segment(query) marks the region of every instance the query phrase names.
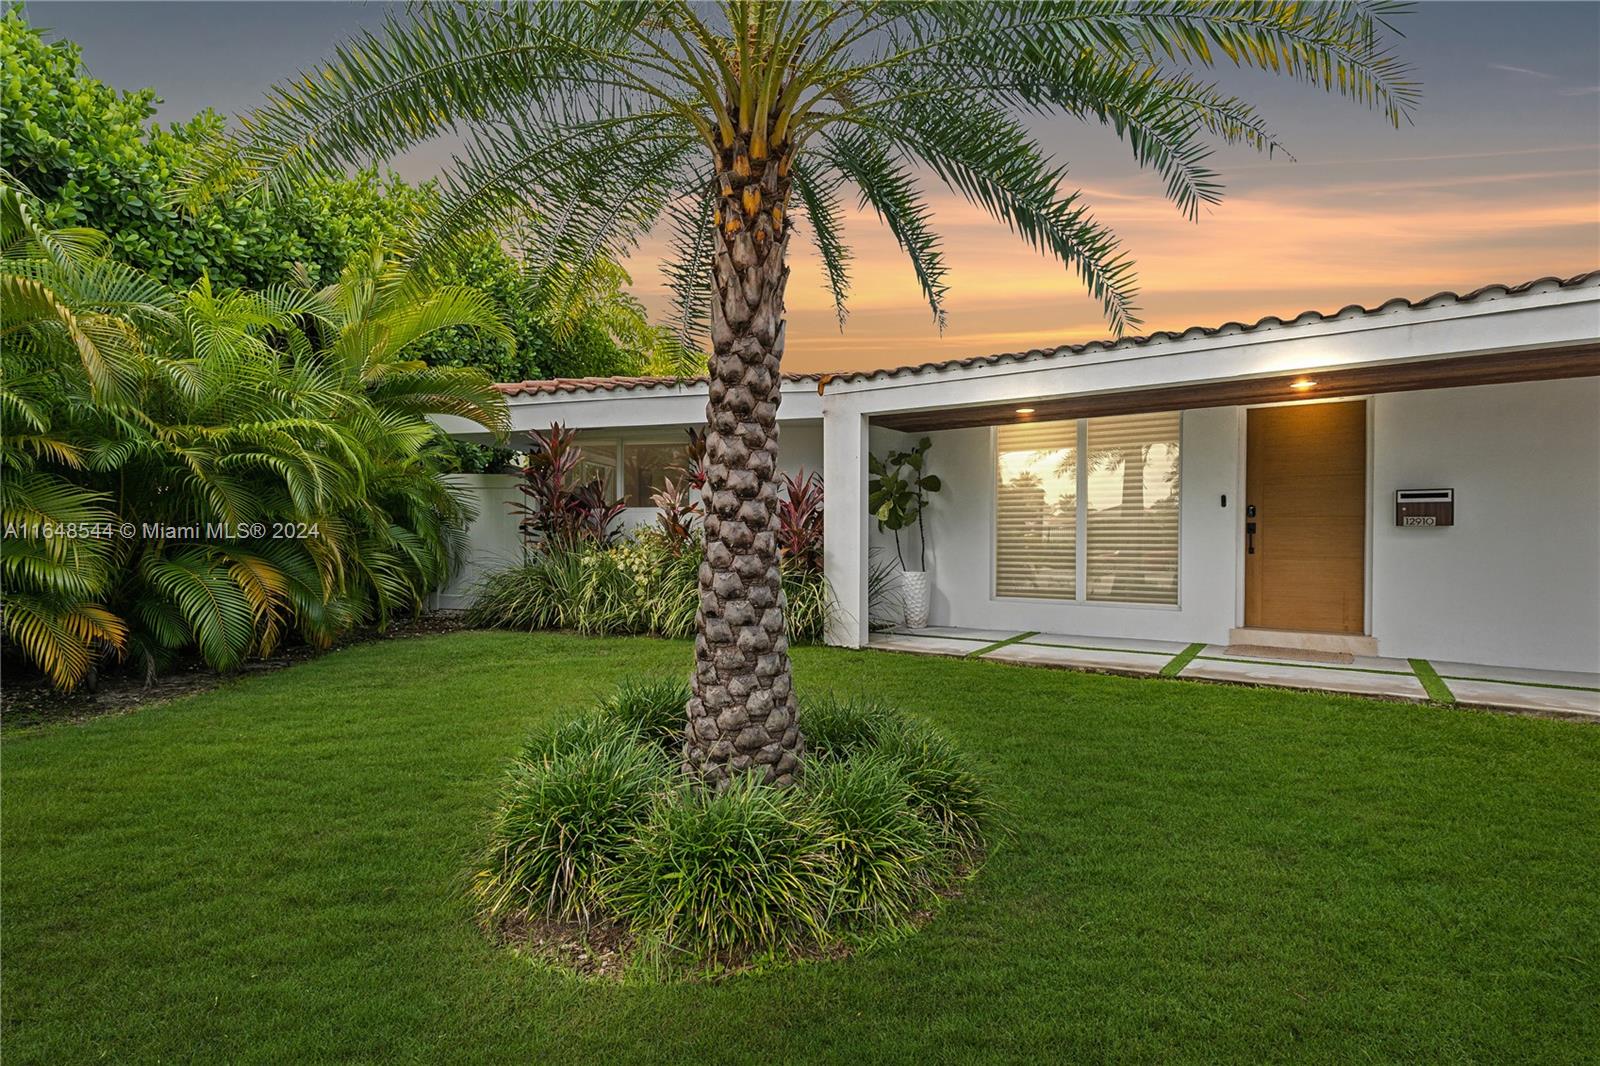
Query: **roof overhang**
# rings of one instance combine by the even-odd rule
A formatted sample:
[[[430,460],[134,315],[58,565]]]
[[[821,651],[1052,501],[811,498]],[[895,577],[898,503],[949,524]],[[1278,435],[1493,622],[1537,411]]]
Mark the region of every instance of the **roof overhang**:
[[[1017,402],[971,406],[958,409],[883,414],[874,418],[874,423],[892,429],[909,432],[1225,406],[1253,405],[1476,385],[1600,376],[1600,343],[1347,368],[1312,368],[1254,378],[1135,389],[1114,393],[1029,400],[1021,414]]]
[[[1600,273],[1563,283],[1555,281],[1484,294],[1470,302],[1454,299],[1368,311],[1305,322],[1205,331],[1131,345],[1102,347],[1049,357],[930,368],[917,372],[830,384],[823,401],[825,410],[861,414],[882,427],[918,431],[1119,413],[1280,402],[1301,399],[1600,375]]]
[[[557,421],[570,429],[589,430],[673,429],[705,423],[709,387],[704,380],[690,379],[680,382],[657,383],[628,387],[534,391],[509,394],[507,400],[510,433],[523,434],[535,429],[544,430]],[[778,418],[785,423],[821,420],[822,415],[820,398],[815,380],[787,380],[782,384]],[[444,415],[435,421],[450,435],[465,437],[487,437],[489,433],[475,423]]]

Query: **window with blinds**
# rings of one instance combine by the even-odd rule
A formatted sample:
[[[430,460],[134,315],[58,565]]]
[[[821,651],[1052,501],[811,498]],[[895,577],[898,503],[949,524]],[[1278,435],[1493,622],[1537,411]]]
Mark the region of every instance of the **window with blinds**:
[[[1169,412],[1073,421],[1031,423],[997,427],[995,593],[999,596],[1165,605],[1178,603],[1179,514],[1179,457],[1181,412]]]
[[[996,554],[996,594],[1002,596],[1075,599],[1077,561],[1078,425],[1075,421],[1000,426],[997,431]]]
[[[1175,605],[1178,601],[1179,518],[1179,412],[1170,412],[1091,419],[1086,422],[1085,449],[1089,465],[1086,496],[1086,599],[1091,601]]]

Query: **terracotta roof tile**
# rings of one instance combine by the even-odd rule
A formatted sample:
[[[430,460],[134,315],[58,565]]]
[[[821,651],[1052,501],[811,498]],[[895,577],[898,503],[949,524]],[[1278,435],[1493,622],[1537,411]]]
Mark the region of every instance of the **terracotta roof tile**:
[[[658,376],[607,376],[545,379],[496,384],[495,388],[509,396],[650,389],[677,386],[695,386],[707,384],[708,378],[703,375],[688,377]],[[818,374],[784,373],[784,381],[795,383],[816,381]]]
[[[1212,327],[1193,326],[1181,331],[1160,331],[1134,337],[1113,338],[1041,349],[953,359],[887,368],[829,373],[784,373],[784,381],[792,383],[827,381],[847,382],[886,379],[928,372],[1033,361],[1087,353],[1141,347],[1157,342],[1251,333],[1267,329],[1453,305],[1517,295],[1537,289],[1565,289],[1600,286],[1600,269],[1568,278],[1549,276],[1514,285],[1492,284],[1462,294],[1446,291],[1416,301],[1395,297],[1371,309],[1354,303],[1329,314],[1310,309],[1288,319],[1270,315],[1250,324],[1231,322]],[[629,391],[705,384],[707,377],[608,377],[561,378],[500,384],[495,387],[510,396],[612,391]]]

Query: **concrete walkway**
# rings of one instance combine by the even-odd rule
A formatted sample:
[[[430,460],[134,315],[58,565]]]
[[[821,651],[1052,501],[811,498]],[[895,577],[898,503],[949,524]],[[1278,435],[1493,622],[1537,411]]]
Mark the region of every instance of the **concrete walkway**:
[[[1333,661],[1314,661],[1252,649],[1248,651],[1218,645],[1078,636],[1021,631],[933,627],[873,634],[868,647],[884,650],[995,660],[1013,663],[1136,675],[1152,675],[1314,690],[1420,702],[1425,701],[1600,722],[1600,674],[1531,670],[1428,660],[1346,656]]]

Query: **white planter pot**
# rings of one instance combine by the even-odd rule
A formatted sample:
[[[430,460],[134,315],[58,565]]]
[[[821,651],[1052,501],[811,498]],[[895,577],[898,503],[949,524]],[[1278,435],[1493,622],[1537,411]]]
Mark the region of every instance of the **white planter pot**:
[[[928,621],[930,602],[930,585],[928,573],[922,571],[901,571],[901,593],[903,601],[905,626],[913,629],[926,627]]]

